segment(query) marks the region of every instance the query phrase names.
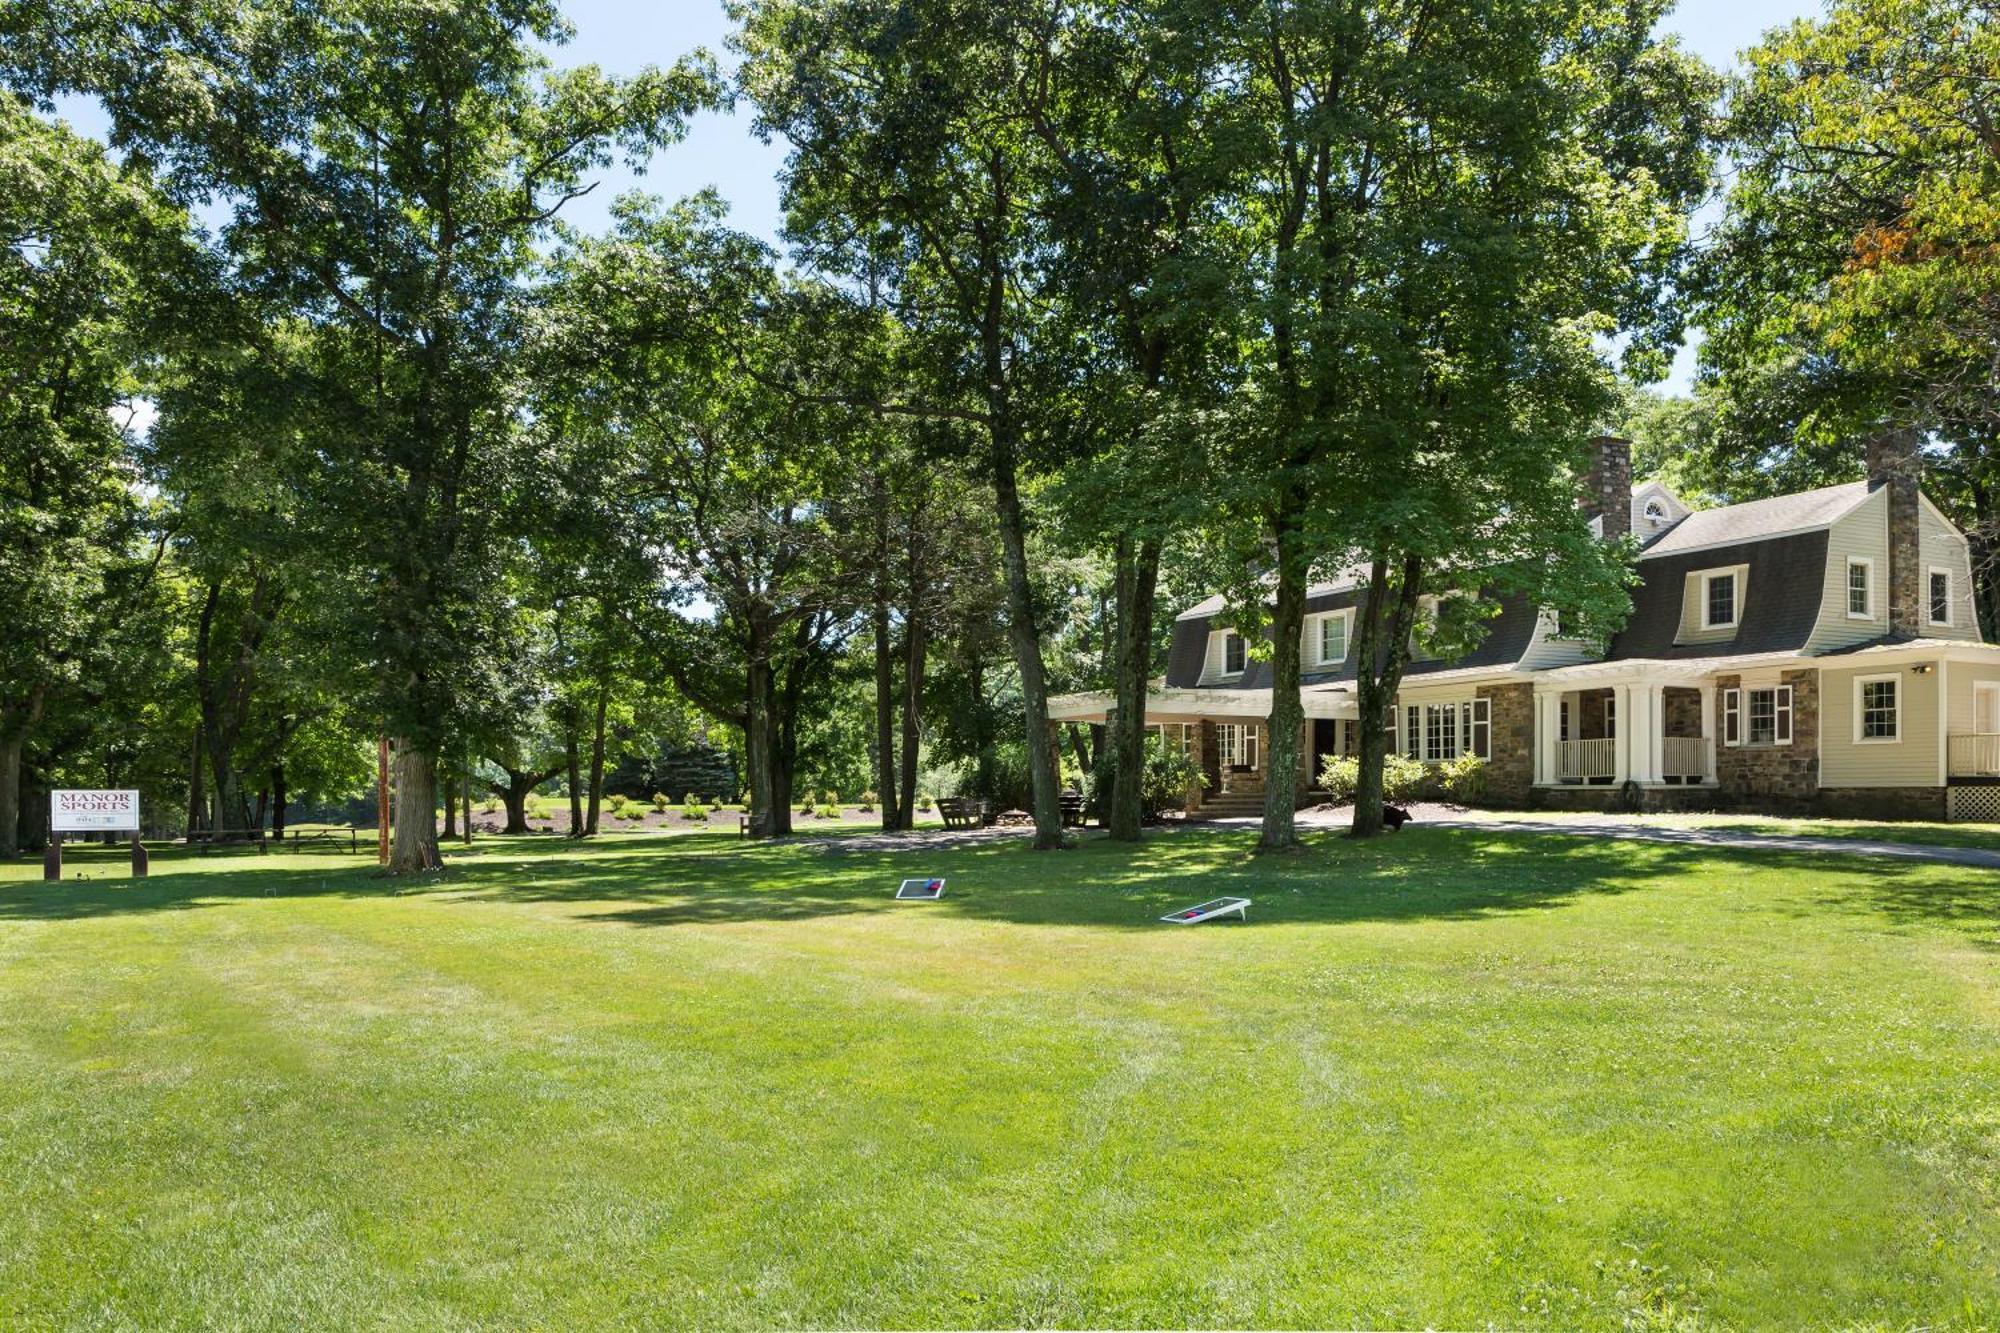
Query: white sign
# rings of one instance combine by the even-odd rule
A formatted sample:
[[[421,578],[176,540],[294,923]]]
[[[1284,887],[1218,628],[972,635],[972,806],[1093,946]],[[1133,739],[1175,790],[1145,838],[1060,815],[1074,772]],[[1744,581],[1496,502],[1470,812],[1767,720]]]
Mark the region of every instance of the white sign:
[[[895,896],[901,900],[936,900],[941,898],[945,887],[945,880],[941,878],[913,878],[902,881]]]
[[[134,790],[56,790],[51,793],[51,827],[54,832],[77,831],[138,831],[140,827],[139,791]]]

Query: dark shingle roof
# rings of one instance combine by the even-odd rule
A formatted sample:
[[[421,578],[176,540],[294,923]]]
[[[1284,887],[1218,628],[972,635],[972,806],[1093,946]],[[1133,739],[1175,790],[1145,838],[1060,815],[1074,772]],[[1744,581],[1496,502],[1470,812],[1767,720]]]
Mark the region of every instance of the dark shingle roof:
[[[1822,530],[1646,559],[1637,567],[1643,581],[1633,589],[1633,611],[1624,629],[1612,639],[1605,660],[1719,657],[1800,649],[1805,645],[1817,620],[1822,601],[1828,533]],[[1732,640],[1675,645],[1681,621],[1686,575],[1694,571],[1747,563],[1748,567],[1741,626]]]
[[[1532,638],[1538,613],[1525,595],[1515,594],[1500,599],[1501,611],[1489,624],[1487,634],[1471,653],[1457,660],[1413,661],[1406,667],[1406,678],[1444,671],[1489,666],[1506,667],[1518,662]],[[1165,684],[1172,688],[1198,687],[1205,662],[1207,639],[1213,623],[1212,616],[1190,617],[1177,620],[1173,630]],[[1308,614],[1354,606],[1363,599],[1360,590],[1349,585],[1337,591],[1323,591],[1308,597],[1305,608]],[[1240,678],[1212,683],[1208,688],[1268,689],[1272,683],[1270,662],[1251,660]],[[1301,681],[1308,685],[1355,680],[1358,662],[1353,654],[1336,669],[1325,671],[1304,670]]]

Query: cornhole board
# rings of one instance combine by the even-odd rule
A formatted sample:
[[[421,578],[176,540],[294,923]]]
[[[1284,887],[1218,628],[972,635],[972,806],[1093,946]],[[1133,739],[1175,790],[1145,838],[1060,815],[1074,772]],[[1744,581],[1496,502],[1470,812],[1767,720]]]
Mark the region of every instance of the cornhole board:
[[[1170,913],[1160,918],[1163,922],[1186,925],[1196,924],[1233,915],[1236,919],[1247,922],[1247,908],[1250,904],[1250,899],[1238,897],[1222,897]]]
[[[895,895],[898,900],[935,900],[941,898],[945,887],[945,880],[941,878],[915,878],[902,881]]]

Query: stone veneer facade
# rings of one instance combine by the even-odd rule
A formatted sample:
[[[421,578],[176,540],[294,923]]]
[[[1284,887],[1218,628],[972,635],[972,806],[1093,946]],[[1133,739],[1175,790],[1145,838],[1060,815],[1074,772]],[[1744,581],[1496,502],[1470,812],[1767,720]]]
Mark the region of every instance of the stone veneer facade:
[[[1534,690],[1531,683],[1478,686],[1476,696],[1489,700],[1490,754],[1486,772],[1486,798],[1503,804],[1526,804],[1532,795],[1534,735]]]
[[[1759,804],[1778,809],[1809,807],[1818,798],[1819,674],[1816,669],[1783,671],[1779,683],[1792,686],[1792,739],[1789,745],[1729,746],[1721,743],[1720,734],[1716,745],[1717,781],[1722,793],[1734,804]],[[1721,701],[1724,691],[1741,686],[1740,675],[1717,676],[1717,728],[1722,730]],[[1748,726],[1746,699],[1744,725]]]

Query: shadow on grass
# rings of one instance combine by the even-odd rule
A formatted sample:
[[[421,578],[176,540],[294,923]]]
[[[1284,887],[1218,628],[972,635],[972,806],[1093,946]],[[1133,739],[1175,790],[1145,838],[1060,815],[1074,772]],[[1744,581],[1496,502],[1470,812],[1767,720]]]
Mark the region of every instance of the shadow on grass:
[[[1641,893],[1682,877],[1724,888],[1747,873],[1787,872],[1768,907],[1780,913],[1857,912],[1905,926],[1944,926],[1977,934],[2000,926],[2000,885],[1979,871],[1838,854],[1620,841],[1470,828],[1422,829],[1359,844],[1334,833],[1312,835],[1301,855],[1253,857],[1254,832],[1183,832],[1152,837],[1136,848],[1094,839],[1065,854],[1037,855],[1018,840],[910,851],[848,852],[833,858],[796,845],[742,843],[730,834],[687,833],[580,847],[562,840],[486,841],[434,879],[390,879],[341,857],[287,857],[284,864],[164,862],[146,882],[111,877],[61,883],[0,883],[0,921],[79,919],[287,898],[387,898],[569,906],[580,921],[653,928],[800,921],[878,912],[921,912],[968,920],[1126,930],[1149,929],[1170,908],[1225,894],[1252,897],[1250,926],[1477,919],[1557,908],[1584,897]],[[930,903],[893,902],[897,882],[918,875],[947,878],[946,898]]]

